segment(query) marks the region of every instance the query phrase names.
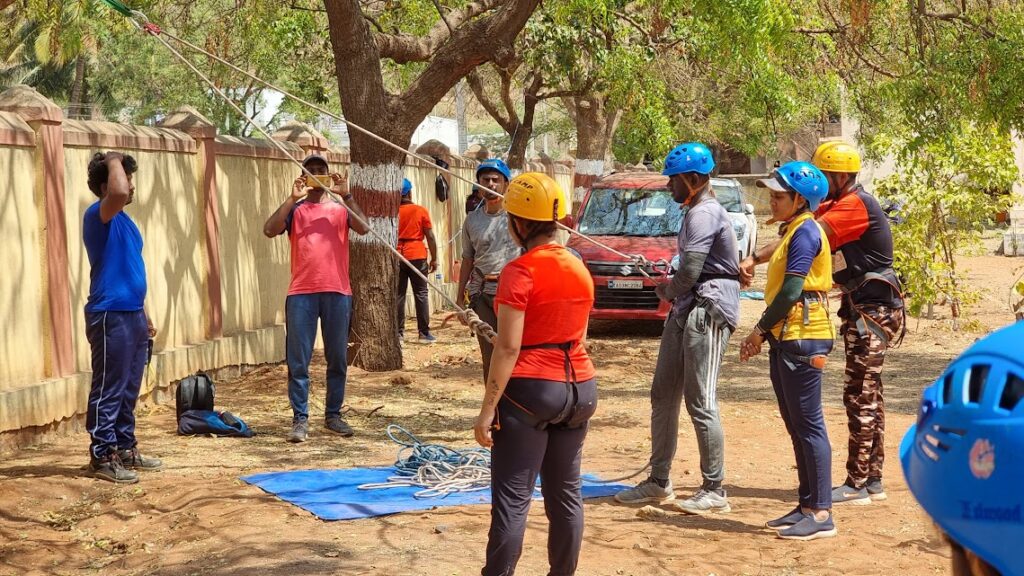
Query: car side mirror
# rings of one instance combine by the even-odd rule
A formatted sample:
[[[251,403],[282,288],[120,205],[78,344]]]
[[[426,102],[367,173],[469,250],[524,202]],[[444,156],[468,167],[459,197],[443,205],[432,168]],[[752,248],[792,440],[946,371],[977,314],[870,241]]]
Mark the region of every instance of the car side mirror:
[[[562,223],[566,226],[575,230],[576,226],[576,220],[573,215],[569,214],[562,219]]]
[[[744,205],[745,212],[748,214],[754,214],[754,207],[752,204],[748,203]]]

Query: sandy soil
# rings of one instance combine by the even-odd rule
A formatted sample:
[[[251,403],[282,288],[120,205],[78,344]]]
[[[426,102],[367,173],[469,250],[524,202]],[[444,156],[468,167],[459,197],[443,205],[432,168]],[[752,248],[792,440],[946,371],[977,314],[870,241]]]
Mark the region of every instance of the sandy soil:
[[[461,328],[438,329],[439,343],[432,346],[406,345],[406,371],[387,374],[351,373],[348,396],[356,437],[343,440],[314,425],[309,443],[294,446],[283,441],[290,421],[283,365],[267,366],[218,387],[218,407],[241,415],[260,433],[251,440],[176,437],[173,406],[147,406],[139,409],[139,434],[144,451],[164,458],[165,471],[145,474],[139,484],[121,487],[82,476],[89,439],[83,434],[22,451],[0,462],[0,575],[158,574],[162,575],[377,574],[459,575],[480,573],[490,512],[487,506],[449,508],[348,522],[325,522],[237,480],[245,474],[272,470],[345,467],[393,462],[397,448],[383,436],[387,423],[399,423],[427,440],[459,446],[472,445],[471,425],[479,404],[479,360],[474,343]],[[948,552],[902,482],[897,455],[898,441],[912,421],[920,389],[938,375],[948,361],[987,330],[1009,323],[1005,294],[1022,261],[995,256],[964,258],[973,285],[984,291],[981,301],[970,309],[975,332],[952,332],[945,308],[932,320],[912,320],[905,344],[886,361],[888,502],[835,509],[840,537],[811,543],[785,542],[761,528],[764,521],[790,509],[795,499],[796,474],[791,449],[777,411],[764,356],[742,365],[736,345],[746,331],[734,336],[722,372],[719,394],[727,440],[727,485],[734,513],[705,518],[676,514],[650,521],[636,517],[636,509],[602,499],[586,503],[587,529],[578,573],[583,575],[716,574],[900,574],[906,576],[947,573]],[[646,461],[650,445],[648,391],[658,346],[659,325],[598,325],[593,329],[594,355],[599,369],[601,404],[585,446],[584,470],[612,477],[637,469]],[[826,372],[825,395],[836,482],[842,478],[846,452],[845,414],[841,405],[841,354],[835,354]],[[539,504],[532,509],[520,574],[545,574],[547,522]],[[673,478],[680,496],[700,484],[693,430],[684,420]],[[315,359],[313,412],[322,409],[324,361]],[[743,301],[743,325],[749,327],[763,308],[763,302]]]

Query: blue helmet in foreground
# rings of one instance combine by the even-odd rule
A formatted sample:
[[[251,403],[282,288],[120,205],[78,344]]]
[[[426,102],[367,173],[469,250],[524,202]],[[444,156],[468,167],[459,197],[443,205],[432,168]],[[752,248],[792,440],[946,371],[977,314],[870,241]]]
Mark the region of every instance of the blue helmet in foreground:
[[[713,171],[715,164],[711,151],[705,144],[694,142],[677,145],[666,157],[662,174],[666,176],[671,176],[684,173],[698,173],[706,176]]]
[[[406,196],[410,195],[413,188],[411,181],[406,178],[403,181],[401,191],[401,196]]]
[[[506,182],[510,181],[512,178],[511,172],[505,162],[500,159],[495,158],[485,160],[478,165],[475,174],[478,179],[481,173],[489,170],[498,172],[505,178]]]
[[[1024,539],[1024,373],[1021,351],[1024,346],[1024,322],[1020,322],[984,337],[953,361],[939,379],[924,391],[916,425],[912,426],[901,442],[900,458],[908,486],[922,507],[952,539],[1004,574],[1024,574],[1024,554],[1020,549]]]
[[[820,169],[810,163],[802,161],[791,161],[774,170],[769,178],[761,179],[757,181],[756,185],[780,192],[795,192],[805,198],[811,211],[816,211],[823,199],[827,196],[829,188],[828,181]]]

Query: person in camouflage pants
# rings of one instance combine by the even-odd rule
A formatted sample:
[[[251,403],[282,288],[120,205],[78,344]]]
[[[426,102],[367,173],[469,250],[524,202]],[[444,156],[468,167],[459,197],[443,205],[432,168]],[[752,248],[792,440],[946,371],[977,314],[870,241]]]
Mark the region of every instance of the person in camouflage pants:
[[[869,492],[867,501],[886,499],[885,491],[874,489],[881,486],[882,470],[885,457],[884,444],[885,422],[882,371],[887,349],[902,331],[904,320],[903,309],[893,309],[886,306],[867,305],[851,310],[872,328],[861,331],[855,318],[844,318],[840,331],[845,345],[846,360],[843,397],[848,417],[849,439],[849,449],[846,467],[848,476],[847,483]]]
[[[846,354],[844,397],[850,434],[846,482],[833,489],[832,500],[835,504],[865,504],[886,498],[881,479],[884,459],[884,405],[881,375],[887,349],[901,340],[905,327],[905,312],[900,280],[893,268],[893,243],[889,217],[876,198],[856,181],[862,164],[859,154],[851,145],[837,141],[828,141],[819,146],[812,161],[824,174],[829,184],[829,193],[816,212],[816,220],[826,234],[833,258],[833,281],[842,288],[844,295],[839,313]],[[757,264],[767,261],[776,245],[768,244],[740,263],[741,283],[749,285]]]

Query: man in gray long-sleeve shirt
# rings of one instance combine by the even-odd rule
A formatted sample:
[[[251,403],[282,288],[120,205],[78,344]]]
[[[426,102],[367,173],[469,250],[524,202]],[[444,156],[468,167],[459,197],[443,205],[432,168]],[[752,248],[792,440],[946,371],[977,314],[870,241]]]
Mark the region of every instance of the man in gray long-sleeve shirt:
[[[666,158],[664,174],[670,177],[668,187],[676,201],[689,207],[679,233],[680,268],[671,281],[655,288],[660,298],[674,303],[663,332],[651,391],[652,413],[652,447],[650,477],[634,487],[618,493],[614,498],[622,503],[665,502],[675,498],[669,475],[676,448],[681,404],[684,400],[696,432],[703,484],[692,497],[675,504],[679,510],[690,514],[725,513],[731,510],[722,485],[724,478],[724,438],[719,416],[716,391],[719,368],[729,339],[738,324],[739,306],[738,262],[735,233],[725,210],[715,199],[709,180],[715,163],[707,147],[698,143],[687,143],[676,147]]]
[[[481,319],[497,330],[497,320],[494,305],[498,276],[507,263],[520,255],[522,251],[509,232],[507,214],[504,209],[502,196],[491,193],[484,193],[484,202],[468,214],[463,225],[463,249],[458,290],[459,305],[466,308],[468,292],[468,305]],[[511,178],[510,170],[501,159],[489,159],[480,164],[476,171],[477,183],[502,194]],[[482,355],[484,382],[487,381],[493,345],[478,334],[478,341]]]

